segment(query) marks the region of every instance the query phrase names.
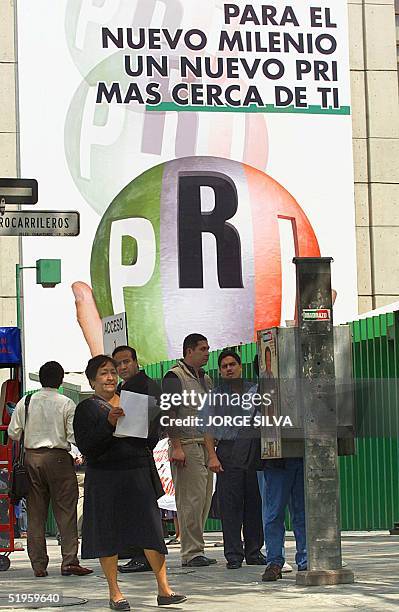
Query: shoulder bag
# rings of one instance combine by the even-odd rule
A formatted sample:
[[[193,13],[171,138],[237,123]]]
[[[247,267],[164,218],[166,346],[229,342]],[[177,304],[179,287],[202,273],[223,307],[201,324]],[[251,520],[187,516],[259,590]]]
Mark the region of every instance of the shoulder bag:
[[[25,423],[19,444],[19,450],[18,455],[14,461],[10,481],[10,502],[14,505],[18,504],[21,499],[27,496],[30,486],[29,477],[24,462],[25,451],[24,442],[25,432],[28,413],[28,409],[31,398],[31,394],[25,397]]]

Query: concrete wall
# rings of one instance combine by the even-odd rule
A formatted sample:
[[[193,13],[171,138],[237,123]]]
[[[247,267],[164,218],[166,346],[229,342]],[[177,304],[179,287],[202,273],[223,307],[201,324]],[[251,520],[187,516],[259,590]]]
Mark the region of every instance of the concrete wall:
[[[357,238],[359,311],[363,312],[399,300],[399,111],[394,0],[350,0],[348,4],[350,24],[352,96],[353,112],[353,142],[355,173],[355,187]]]
[[[15,88],[16,78],[16,63],[14,37],[14,2],[10,0],[0,0],[0,135],[0,177],[17,177],[17,147],[16,92]],[[19,239],[12,237],[0,237],[0,326],[12,326],[16,325],[15,272],[15,265],[19,260]],[[0,370],[0,385],[8,376],[8,369]]]
[[[17,177],[17,144],[15,78],[16,65],[15,61],[14,28],[14,2],[10,0],[0,0],[0,133],[0,177]],[[0,238],[0,326],[16,325],[15,277],[15,265],[19,260],[18,238],[8,237]]]
[[[359,310],[363,312],[399,299],[399,115],[394,0],[348,0],[350,27],[351,69],[353,113],[353,149],[354,153]],[[0,176],[17,176],[17,138],[15,92],[14,6],[13,0],[0,0],[0,115]],[[0,325],[10,325],[15,323],[15,264],[18,260],[18,239],[0,237]]]

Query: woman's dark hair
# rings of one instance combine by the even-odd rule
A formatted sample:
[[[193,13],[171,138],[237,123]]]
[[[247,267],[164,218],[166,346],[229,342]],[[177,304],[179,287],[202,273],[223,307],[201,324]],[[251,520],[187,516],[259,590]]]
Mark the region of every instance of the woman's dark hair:
[[[50,361],[43,364],[40,368],[39,373],[39,377],[40,383],[42,387],[46,387],[58,389],[61,385],[64,377],[64,370],[58,362],[54,361]]]
[[[95,379],[99,369],[108,363],[110,363],[116,368],[116,364],[115,360],[111,357],[107,355],[97,355],[89,360],[86,368],[85,373],[89,381],[91,381]]]

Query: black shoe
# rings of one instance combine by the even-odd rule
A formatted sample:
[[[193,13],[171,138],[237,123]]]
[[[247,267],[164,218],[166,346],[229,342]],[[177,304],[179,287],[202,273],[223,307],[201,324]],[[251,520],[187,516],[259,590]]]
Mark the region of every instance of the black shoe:
[[[158,606],[164,606],[168,605],[179,604],[184,602],[188,599],[187,598],[186,596],[173,593],[169,596],[162,596],[158,595],[157,600]]]
[[[182,562],[182,566],[185,567],[203,567],[215,564],[217,563],[217,559],[211,559],[203,555],[199,555],[187,562]]]
[[[112,610],[129,611],[131,610],[129,602],[125,599],[122,599],[116,602],[111,599],[109,601],[109,606]]]
[[[217,564],[217,560],[213,558],[205,557],[205,560],[206,558],[210,566],[211,565]]]
[[[266,557],[261,553],[258,553],[260,554],[256,557],[247,559],[246,562],[247,565],[267,565]]]
[[[140,572],[151,571],[151,568],[147,562],[137,561],[133,559],[123,565],[118,565],[118,571],[122,573],[136,573]]]
[[[238,561],[228,561],[226,564],[227,569],[238,569],[242,567],[242,562]]]
[[[271,581],[277,581],[277,580],[282,578],[281,568],[279,565],[270,563],[266,568],[262,576],[262,581],[268,582]]]
[[[296,571],[300,572],[303,571],[307,571],[307,565],[303,566],[299,567],[298,565],[298,570]]]

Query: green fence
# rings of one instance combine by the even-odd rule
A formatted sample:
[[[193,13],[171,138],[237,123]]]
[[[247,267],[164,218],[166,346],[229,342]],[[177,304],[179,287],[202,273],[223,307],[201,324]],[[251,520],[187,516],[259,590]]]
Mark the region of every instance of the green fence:
[[[380,315],[352,323],[353,349],[353,366],[354,378],[365,383],[356,394],[356,415],[362,435],[357,441],[356,456],[340,457],[341,505],[342,528],[352,530],[375,530],[392,528],[394,521],[399,520],[399,490],[398,483],[399,447],[398,442],[399,396],[397,383],[399,367],[399,312]]]
[[[369,530],[390,529],[399,518],[399,488],[398,484],[399,448],[397,433],[399,429],[399,390],[396,381],[399,377],[399,312],[376,316],[351,324],[353,340],[353,369],[355,381],[374,381],[370,387],[360,388],[355,395],[357,420],[361,421],[362,436],[356,440],[356,456],[339,457],[342,530]],[[250,378],[253,374],[253,360],[256,353],[255,342],[236,347],[242,358],[244,376]],[[160,379],[175,361],[166,361],[146,366],[145,370],[149,376]],[[217,359],[221,350],[210,353],[207,370],[214,380],[218,377]],[[206,527],[207,531],[220,531],[220,521],[209,518]],[[56,529],[54,518],[50,512],[47,528],[49,533],[54,534]]]
[[[391,528],[395,520],[399,520],[399,481],[398,477],[399,455],[399,445],[397,435],[399,428],[399,390],[395,380],[399,378],[399,311],[370,318],[351,323],[353,350],[353,374],[356,381],[373,381],[370,387],[362,388],[355,393],[357,419],[362,421],[362,437],[356,440],[356,456],[339,457],[340,486],[341,490],[341,518],[343,530],[378,530]],[[235,347],[241,355],[243,366],[243,376],[250,378],[253,374],[253,359],[256,353],[256,343],[251,343]],[[157,378],[162,377],[175,361],[168,361],[151,365],[146,368],[148,375]],[[211,352],[207,369],[212,378],[218,377],[217,358],[221,351]],[[206,530],[213,531],[220,529],[220,521],[208,520]],[[390,381],[390,385],[377,386],[379,381]]]

